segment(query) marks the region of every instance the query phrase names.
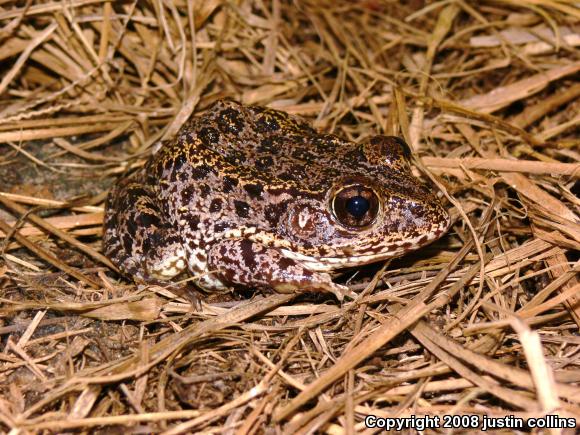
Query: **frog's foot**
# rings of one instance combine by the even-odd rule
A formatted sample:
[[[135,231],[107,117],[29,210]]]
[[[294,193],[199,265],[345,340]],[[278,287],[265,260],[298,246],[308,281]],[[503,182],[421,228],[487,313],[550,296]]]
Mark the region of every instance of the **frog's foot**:
[[[190,302],[193,311],[201,312],[203,308],[201,303],[202,299],[202,295],[198,289],[194,286],[188,283],[184,283],[180,284],[176,283],[169,284],[169,286],[165,285],[166,288],[173,293],[185,299]]]
[[[141,262],[142,268],[148,277],[162,281],[168,280],[182,273],[187,268],[187,264],[185,252],[180,243],[175,242],[171,242],[172,236],[168,236],[164,230],[157,230],[155,239],[160,242],[157,247],[146,252],[143,256]]]
[[[190,303],[193,311],[201,312],[203,307],[201,303],[202,299],[202,293],[194,286],[189,283],[176,283],[169,281],[162,281],[151,278],[147,279],[137,278],[136,282],[143,285],[152,285],[160,287],[167,290],[175,295],[184,299]]]
[[[210,270],[214,270],[219,279],[227,283],[264,288],[271,288],[281,293],[302,292],[308,291],[333,293],[341,302],[345,295],[351,295],[350,290],[346,287],[332,282],[330,274],[311,271],[299,262],[283,256],[280,251],[246,239],[235,238],[219,241],[209,250],[208,266]]]

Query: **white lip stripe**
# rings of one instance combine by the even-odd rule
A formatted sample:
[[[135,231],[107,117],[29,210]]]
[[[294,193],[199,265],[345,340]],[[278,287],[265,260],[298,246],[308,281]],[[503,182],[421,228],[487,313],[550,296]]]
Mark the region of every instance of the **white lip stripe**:
[[[401,255],[408,250],[414,247],[418,247],[435,238],[435,233],[432,233],[420,243],[420,241],[424,235],[411,239],[404,240],[392,244],[387,251],[384,250],[379,253],[366,255],[337,257],[316,257],[303,254],[285,249],[281,249],[282,254],[286,257],[300,262],[306,267],[313,271],[326,271],[376,262]],[[405,244],[410,247],[401,247]]]

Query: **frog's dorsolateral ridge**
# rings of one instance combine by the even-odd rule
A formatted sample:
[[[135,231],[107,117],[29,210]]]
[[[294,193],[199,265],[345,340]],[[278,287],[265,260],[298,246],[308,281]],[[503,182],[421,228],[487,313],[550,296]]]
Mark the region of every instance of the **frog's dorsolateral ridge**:
[[[203,289],[214,291],[238,287],[272,288],[280,292],[309,291],[329,291],[340,297],[347,288],[332,282],[329,272],[337,269],[370,263],[401,255],[421,247],[440,237],[449,227],[449,216],[433,192],[412,175],[409,162],[409,148],[400,138],[378,135],[363,144],[352,143],[334,135],[318,133],[301,119],[273,109],[244,105],[231,101],[218,101],[203,115],[189,119],[174,139],[165,143],[141,170],[118,182],[107,199],[103,250],[119,268],[138,282],[155,283],[168,280],[186,271],[202,277],[196,282]]]

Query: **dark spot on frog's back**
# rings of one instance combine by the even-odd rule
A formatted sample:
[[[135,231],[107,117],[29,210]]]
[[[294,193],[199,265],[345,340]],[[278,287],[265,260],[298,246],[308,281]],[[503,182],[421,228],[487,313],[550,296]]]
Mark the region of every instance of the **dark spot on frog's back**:
[[[187,161],[187,156],[185,152],[178,152],[173,155],[173,158],[163,159],[164,165],[164,169],[167,171],[171,171],[171,175],[170,177],[171,181],[175,181],[177,178],[177,174],[180,172]]]
[[[260,156],[262,157],[258,157],[255,161],[255,164],[257,169],[264,170],[270,168],[274,163],[274,159],[270,156]]]
[[[239,217],[246,218],[249,216],[249,212],[250,208],[249,204],[243,201],[238,200],[234,200],[234,204],[236,211],[236,212]]]
[[[285,270],[295,265],[294,261],[288,258],[284,257],[279,260],[278,265],[281,269],[285,269]]]
[[[259,184],[253,184],[252,183],[244,185],[244,188],[249,195],[252,199],[258,199],[262,196],[263,190],[263,186]]]
[[[209,208],[210,212],[215,213],[220,211],[222,207],[223,202],[222,199],[218,198],[216,198],[212,200],[212,201]]]
[[[220,233],[226,230],[230,227],[226,222],[220,222],[214,225],[214,232],[216,233]]]
[[[126,238],[127,236],[131,239],[134,239],[137,233],[138,228],[139,229],[137,220],[133,219],[128,219],[126,222],[126,230],[127,232],[125,236]]]
[[[207,184],[201,184],[200,183],[199,188],[200,197],[204,199],[208,197],[210,194],[212,190],[210,186]]]
[[[195,231],[196,229],[197,231],[200,221],[200,217],[197,215],[190,215],[187,220],[187,222],[189,225],[191,230]]]
[[[241,245],[242,256],[245,266],[252,270],[256,269],[257,265],[253,249],[252,248],[252,243],[248,240],[244,240]]]
[[[257,150],[260,153],[275,155],[279,152],[277,145],[275,142],[273,137],[265,137],[260,140],[260,144],[258,145]]]
[[[182,189],[181,194],[182,203],[185,204],[189,204],[194,198],[196,191],[195,186],[193,185],[189,185]]]
[[[201,180],[206,178],[210,171],[210,167],[204,164],[203,164],[201,165],[192,167],[191,170],[191,175],[192,179],[197,180]]]
[[[236,134],[241,132],[244,128],[244,121],[239,111],[233,108],[224,108],[219,114],[217,120],[219,128],[223,131],[230,133]]]
[[[224,176],[223,179],[223,192],[226,193],[230,193],[238,184],[238,180],[235,178],[228,176]]]
[[[130,233],[126,233],[122,238],[123,242],[123,245],[126,252],[131,252],[132,250],[133,242],[134,238]]]
[[[256,128],[257,132],[262,133],[274,132],[280,129],[279,121],[267,111],[260,116],[256,122]]]
[[[137,216],[138,224],[138,225],[143,227],[160,226],[161,223],[159,217],[150,213],[142,212],[141,214]]]
[[[225,160],[229,163],[236,166],[243,165],[246,161],[246,155],[243,151],[235,149],[230,149],[225,157]]]
[[[200,130],[199,135],[200,138],[205,145],[214,145],[218,143],[220,138],[220,134],[218,130],[214,128],[210,127],[205,127]]]
[[[144,252],[148,252],[152,249],[153,245],[153,238],[151,237],[147,237],[143,239],[143,244],[142,248]]]
[[[286,202],[280,202],[282,203],[267,205],[264,210],[264,218],[272,227],[276,227],[278,225],[280,218],[285,212],[288,206]]]

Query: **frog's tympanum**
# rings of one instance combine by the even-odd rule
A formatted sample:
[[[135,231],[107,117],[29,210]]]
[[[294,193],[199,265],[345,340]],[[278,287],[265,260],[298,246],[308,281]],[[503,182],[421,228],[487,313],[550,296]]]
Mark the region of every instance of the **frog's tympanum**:
[[[271,288],[279,292],[312,291],[332,292],[341,298],[347,288],[331,281],[331,271],[396,257],[419,248],[440,237],[449,227],[449,216],[432,191],[412,175],[409,161],[410,151],[406,143],[397,137],[376,136],[361,144],[349,142],[334,135],[318,133],[301,119],[273,109],[243,105],[230,101],[218,101],[202,116],[190,118],[174,139],[163,144],[142,169],[117,183],[108,197],[105,220],[104,251],[119,268],[138,282],[157,283],[169,280],[186,271],[200,278],[195,281],[202,289],[213,291],[238,287]]]

